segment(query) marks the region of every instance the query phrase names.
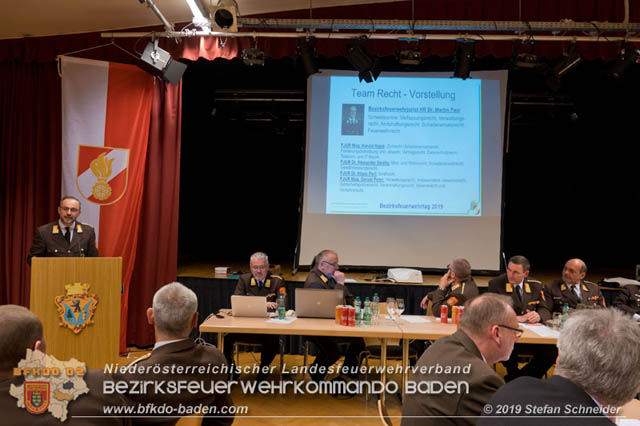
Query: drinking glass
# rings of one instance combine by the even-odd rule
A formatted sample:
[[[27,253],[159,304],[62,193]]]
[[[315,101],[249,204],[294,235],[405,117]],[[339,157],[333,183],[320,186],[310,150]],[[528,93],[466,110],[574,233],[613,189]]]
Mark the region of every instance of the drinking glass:
[[[393,324],[395,312],[396,312],[396,301],[395,299],[390,297],[386,299],[386,309],[391,319],[391,324]]]
[[[404,300],[402,299],[396,299],[396,310],[395,308],[396,313],[398,316],[399,319],[401,315],[405,308]]]

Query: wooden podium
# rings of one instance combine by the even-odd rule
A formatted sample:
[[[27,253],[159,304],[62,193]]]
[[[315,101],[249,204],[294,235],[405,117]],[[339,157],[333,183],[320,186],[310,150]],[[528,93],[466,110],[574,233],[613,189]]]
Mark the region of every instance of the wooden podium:
[[[86,363],[87,368],[96,369],[104,369],[104,364],[118,362],[119,348],[122,272],[122,258],[89,258],[85,257],[73,258],[57,258],[36,257],[32,258],[31,276],[30,309],[42,320],[47,353],[62,361],[73,358]],[[59,311],[63,313],[69,325],[63,323]],[[90,312],[94,306],[96,311]]]

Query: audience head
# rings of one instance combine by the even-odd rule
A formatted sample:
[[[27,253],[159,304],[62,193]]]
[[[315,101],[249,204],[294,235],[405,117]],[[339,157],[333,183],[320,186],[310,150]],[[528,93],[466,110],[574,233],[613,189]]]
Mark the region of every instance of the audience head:
[[[68,226],[72,225],[79,215],[81,211],[81,207],[80,202],[77,198],[70,196],[63,196],[61,200],[58,208],[58,212],[60,220],[64,226]]]
[[[156,336],[156,341],[166,340],[183,339],[188,337],[191,331],[197,324],[197,298],[194,292],[180,283],[173,282],[160,288],[154,295],[152,308],[147,309],[147,316],[149,323],[154,325]]]
[[[579,310],[572,313],[561,330],[557,345],[559,353],[555,373],[570,380],[602,403],[620,407],[636,396],[640,390],[640,328],[632,318],[615,309]]]
[[[587,270],[586,264],[580,259],[576,258],[567,261],[564,266],[562,275],[564,283],[571,285],[578,284],[585,278]]]
[[[514,284],[519,284],[529,275],[530,267],[530,263],[526,257],[522,256],[512,256],[509,260],[507,268],[507,275],[509,283]]]
[[[6,376],[13,368],[17,367],[19,362],[26,357],[26,349],[45,351],[42,323],[35,314],[24,307],[16,305],[0,305],[0,342],[0,376]]]
[[[511,304],[512,299],[506,296],[490,293],[485,293],[466,302],[464,312],[457,327],[465,332],[476,344],[489,364],[509,359],[515,343],[522,331],[518,327],[518,321]]]
[[[257,252],[252,254],[250,258],[250,269],[253,277],[259,281],[263,281],[266,277],[268,272],[269,262],[268,257],[265,253],[261,252]]]
[[[322,250],[315,258],[315,267],[328,277],[333,277],[335,271],[339,270],[339,261],[338,256],[336,252],[331,250]]]
[[[468,260],[461,258],[457,258],[452,260],[448,266],[450,271],[454,274],[453,277],[456,282],[464,282],[468,280],[471,276],[471,266]]]

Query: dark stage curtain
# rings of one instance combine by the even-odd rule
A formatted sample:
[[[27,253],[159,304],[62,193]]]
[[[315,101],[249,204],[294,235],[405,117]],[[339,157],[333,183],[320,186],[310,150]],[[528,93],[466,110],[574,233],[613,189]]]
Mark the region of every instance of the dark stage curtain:
[[[180,171],[181,117],[182,84],[175,86],[157,80],[155,82],[145,176],[145,190],[143,195],[142,212],[135,266],[129,289],[129,301],[127,331],[127,344],[145,346],[153,344],[154,340],[153,328],[147,324],[145,313],[147,308],[151,306],[153,294],[159,287],[176,279],[177,265],[178,219]]]
[[[10,303],[29,306],[30,281],[29,268],[26,263],[26,254],[31,245],[31,240],[37,226],[50,222],[57,216],[56,209],[60,196],[61,133],[60,84],[55,63],[41,64],[6,61],[0,64],[0,191],[4,194],[0,202],[0,232],[1,236],[0,255],[0,267],[2,282],[0,286],[0,304]]]

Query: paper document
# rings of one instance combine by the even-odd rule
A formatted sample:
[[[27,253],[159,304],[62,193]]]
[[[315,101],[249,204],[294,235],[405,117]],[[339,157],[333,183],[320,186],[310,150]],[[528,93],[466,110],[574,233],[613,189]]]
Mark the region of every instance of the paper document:
[[[282,320],[281,320],[277,318],[271,318],[265,321],[268,323],[285,324],[289,324],[296,320],[298,318],[296,317],[289,317]]]
[[[559,332],[548,327],[540,324],[530,324],[520,323],[519,325],[524,328],[530,330],[542,337],[554,338],[558,338]]]
[[[431,322],[431,320],[424,317],[425,316],[409,315],[401,315],[400,318],[410,323],[427,323]]]

